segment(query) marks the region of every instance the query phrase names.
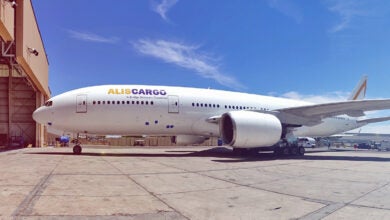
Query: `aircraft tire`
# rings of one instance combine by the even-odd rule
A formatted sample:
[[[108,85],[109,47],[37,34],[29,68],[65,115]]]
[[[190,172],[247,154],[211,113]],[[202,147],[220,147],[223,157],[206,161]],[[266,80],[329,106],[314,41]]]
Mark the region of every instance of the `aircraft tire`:
[[[73,148],[73,153],[77,155],[81,154],[82,150],[81,146],[79,145],[75,145]]]
[[[305,153],[305,148],[301,146],[301,147],[298,148],[298,155],[303,156]]]
[[[297,151],[299,150],[298,147],[292,147],[291,150],[291,155],[298,155],[299,152]]]

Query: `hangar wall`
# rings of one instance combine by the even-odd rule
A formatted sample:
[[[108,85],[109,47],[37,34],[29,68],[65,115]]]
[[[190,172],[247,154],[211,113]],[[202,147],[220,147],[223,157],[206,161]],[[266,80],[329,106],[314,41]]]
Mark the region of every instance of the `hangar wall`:
[[[44,126],[36,123],[32,118],[32,114],[35,109],[43,104],[50,96],[50,92],[48,84],[48,62],[44,46],[32,5],[31,0],[0,0],[0,67],[0,146],[18,147],[31,146],[42,146],[46,136],[46,132]]]

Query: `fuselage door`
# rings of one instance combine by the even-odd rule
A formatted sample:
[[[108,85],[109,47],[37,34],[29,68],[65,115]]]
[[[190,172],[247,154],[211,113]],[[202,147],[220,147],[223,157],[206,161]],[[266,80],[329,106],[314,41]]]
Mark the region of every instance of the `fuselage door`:
[[[179,97],[177,96],[168,96],[168,113],[179,113]]]
[[[77,95],[76,100],[76,113],[86,113],[87,111],[87,95],[83,94],[84,95]]]

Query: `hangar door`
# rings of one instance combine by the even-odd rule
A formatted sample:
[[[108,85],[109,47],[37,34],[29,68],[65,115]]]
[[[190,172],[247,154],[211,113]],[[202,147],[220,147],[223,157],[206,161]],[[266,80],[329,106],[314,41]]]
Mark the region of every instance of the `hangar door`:
[[[87,95],[77,95],[76,100],[76,113],[86,113],[87,111]]]

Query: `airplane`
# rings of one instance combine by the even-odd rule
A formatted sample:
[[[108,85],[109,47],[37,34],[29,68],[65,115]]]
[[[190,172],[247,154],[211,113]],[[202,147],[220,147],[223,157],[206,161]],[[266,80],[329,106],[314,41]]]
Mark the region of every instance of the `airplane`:
[[[227,145],[232,147],[234,152],[240,153],[247,152],[258,152],[260,147],[274,146],[274,152],[278,155],[304,155],[305,149],[289,143],[289,139],[296,137],[326,137],[360,127],[368,123],[389,120],[389,117],[372,119],[358,120],[366,111],[390,109],[390,99],[362,100],[362,93],[366,91],[367,79],[360,82],[351,100],[318,104],[284,98],[220,90],[184,87],[137,85],[108,85],[94,86],[77,89],[50,98],[45,104],[34,111],[33,118],[36,122],[58,130],[80,134],[172,136],[177,144],[186,145],[201,143],[211,137],[219,137]],[[83,148],[77,142],[73,149],[74,154],[81,154]]]

